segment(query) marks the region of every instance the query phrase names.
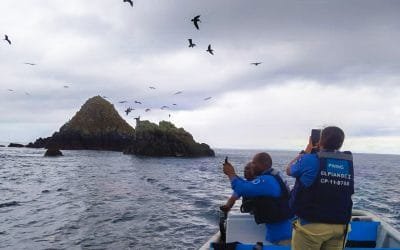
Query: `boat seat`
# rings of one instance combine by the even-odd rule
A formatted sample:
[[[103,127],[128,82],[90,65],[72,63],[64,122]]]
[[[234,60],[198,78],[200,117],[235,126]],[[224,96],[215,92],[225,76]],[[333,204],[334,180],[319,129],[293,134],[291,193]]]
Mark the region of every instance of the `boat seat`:
[[[234,212],[228,214],[226,232],[226,242],[239,242],[245,244],[254,244],[257,242],[264,242],[264,245],[271,244],[271,243],[265,241],[266,227],[263,223],[258,225],[255,223],[253,215],[246,213],[238,213]]]
[[[376,248],[376,242],[378,233],[378,229],[380,222],[365,220],[367,221],[359,220],[361,221],[356,220],[355,222],[354,220],[350,222],[350,232],[348,233],[346,247],[349,248]]]

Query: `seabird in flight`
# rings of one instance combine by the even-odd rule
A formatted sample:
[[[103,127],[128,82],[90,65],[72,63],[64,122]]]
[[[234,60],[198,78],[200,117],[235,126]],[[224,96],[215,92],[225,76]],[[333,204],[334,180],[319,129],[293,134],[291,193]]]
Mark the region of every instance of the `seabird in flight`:
[[[144,110],[146,111],[144,112],[148,112],[152,110],[148,108]]]
[[[24,64],[32,66],[33,66],[37,65],[35,63],[25,62]]]
[[[139,101],[135,100],[134,103],[137,104],[143,104]]]
[[[174,95],[178,95],[184,92],[180,91],[177,91],[179,92],[174,93]]]
[[[6,41],[11,45],[12,44],[8,36],[9,35],[5,35],[4,41],[5,40]]]
[[[123,0],[123,2],[128,2],[131,6],[132,8],[133,6],[133,1],[131,0]]]
[[[153,90],[157,89],[156,88],[152,86],[148,87]]]
[[[255,62],[250,64],[253,64],[251,65],[257,66],[263,62]]]
[[[189,47],[192,48],[196,46],[197,45],[193,43],[192,40],[193,39],[188,39],[189,43]]]
[[[214,55],[213,51],[215,51],[211,48],[211,44],[209,44],[208,49],[206,51],[210,53],[212,55]]]
[[[199,26],[198,23],[201,22],[200,19],[200,15],[196,16],[192,19],[191,20],[194,24],[194,26],[197,27],[195,28],[199,30]]]
[[[212,97],[208,97],[203,99],[206,101],[212,99]]]
[[[135,110],[130,107],[128,107],[125,111],[126,115],[130,115],[128,114],[133,110]]]

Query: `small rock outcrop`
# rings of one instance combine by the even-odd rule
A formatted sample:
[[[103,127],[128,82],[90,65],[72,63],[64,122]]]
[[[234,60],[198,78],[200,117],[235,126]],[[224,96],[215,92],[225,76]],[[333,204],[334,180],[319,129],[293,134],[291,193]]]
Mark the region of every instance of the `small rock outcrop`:
[[[48,148],[44,155],[46,157],[54,157],[63,156],[62,152],[58,149],[54,148],[50,148],[49,150]]]
[[[20,203],[16,201],[12,201],[10,202],[0,203],[0,208],[7,207],[15,206],[19,206],[20,204]]]
[[[183,129],[175,127],[172,123],[165,121],[160,122],[159,125],[146,121],[141,121],[136,125],[135,140],[133,144],[124,150],[124,154],[132,154],[146,156],[162,156],[185,157],[192,157],[215,156],[214,151],[206,144],[202,143],[202,144],[195,142],[192,135]]]
[[[115,109],[113,105],[103,98],[99,96],[96,96],[86,101],[86,102],[71,120],[62,126],[59,131],[55,133],[49,138],[39,138],[33,143],[28,144],[27,147],[36,148],[55,148],[71,150],[72,149],[76,150],[83,149],[121,151],[132,143],[134,134],[134,130],[119,114]]]
[[[25,147],[24,145],[16,143],[11,143],[7,146],[10,147],[20,148]]]

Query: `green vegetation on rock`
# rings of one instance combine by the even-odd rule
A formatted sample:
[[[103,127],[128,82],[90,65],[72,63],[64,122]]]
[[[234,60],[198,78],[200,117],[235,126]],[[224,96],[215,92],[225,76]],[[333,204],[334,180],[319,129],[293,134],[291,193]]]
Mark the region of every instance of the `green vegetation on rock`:
[[[99,96],[95,96],[86,101],[86,102],[71,120],[64,125],[60,129],[60,133],[68,131],[74,131],[78,132],[83,135],[98,135],[111,133],[115,133],[123,135],[134,135],[134,129],[121,117],[112,104],[103,98]]]
[[[215,154],[213,150],[206,144],[200,144],[194,141],[193,136],[182,128],[178,128],[172,123],[165,121],[161,121],[159,125],[146,121],[140,121],[135,132],[135,143],[123,152],[127,153],[150,156],[174,156],[187,157],[210,156],[214,156]]]

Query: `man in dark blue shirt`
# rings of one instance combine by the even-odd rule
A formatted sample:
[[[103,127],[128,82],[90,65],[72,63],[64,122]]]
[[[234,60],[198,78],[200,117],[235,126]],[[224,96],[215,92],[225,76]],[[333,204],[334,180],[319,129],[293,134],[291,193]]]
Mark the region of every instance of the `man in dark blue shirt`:
[[[294,160],[290,162],[286,170],[288,175],[296,178],[296,182],[291,194],[290,204],[298,219],[294,223],[293,228],[292,249],[328,249],[330,250],[343,249],[347,226],[351,218],[352,202],[351,196],[354,192],[353,164],[351,152],[339,152],[344,140],[344,133],[339,127],[327,127],[321,131],[321,137],[319,142],[320,152],[316,153],[311,153],[312,149],[311,139],[304,154],[298,155]]]
[[[237,176],[233,167],[230,163],[225,163],[223,170],[225,174],[229,177],[233,191],[239,196],[250,198],[262,197],[279,198],[285,190],[282,190],[282,186],[286,189],[286,186],[281,184],[283,181],[279,182],[276,178],[281,178],[278,173],[271,168],[272,164],[272,160],[268,153],[260,153],[255,155],[252,162],[257,176],[254,180],[250,181],[245,180]],[[285,218],[280,221],[272,223],[266,223],[267,232],[266,236],[266,240],[275,244],[286,245],[290,244],[292,227],[290,218]]]

